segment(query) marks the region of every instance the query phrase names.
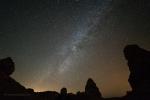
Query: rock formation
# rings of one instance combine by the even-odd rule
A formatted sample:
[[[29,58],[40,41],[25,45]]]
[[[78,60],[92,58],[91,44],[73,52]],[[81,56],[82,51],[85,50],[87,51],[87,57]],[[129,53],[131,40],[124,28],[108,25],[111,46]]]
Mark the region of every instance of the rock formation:
[[[85,94],[90,98],[101,99],[102,97],[102,96],[97,86],[96,87],[96,83],[90,78],[89,78],[86,84],[85,89]]]
[[[11,75],[13,73],[15,69],[13,60],[9,57],[5,58],[0,60],[0,73],[7,76]]]
[[[30,93],[34,91],[32,90],[31,92],[31,89],[27,89],[23,86],[17,82],[12,78],[9,76],[14,72],[15,66],[15,65],[13,61],[10,57],[6,57],[8,58],[1,59],[0,62],[0,95],[6,95],[11,96],[9,95],[14,95],[16,96],[20,94],[24,94],[29,92]]]
[[[14,72],[15,66],[15,65],[13,61],[10,57],[0,60],[0,100],[2,95],[8,97],[6,96],[11,97],[11,98],[6,99],[6,98],[3,100],[12,100],[13,94],[17,94],[16,97],[19,94],[31,94],[29,95],[24,96],[19,96],[14,100],[19,100],[25,98],[24,100],[149,100],[150,98],[150,52],[139,47],[140,46],[134,45],[127,45],[124,49],[124,53],[125,57],[128,62],[129,72],[130,70],[130,75],[128,80],[131,86],[132,90],[132,91],[127,92],[127,95],[123,97],[103,98],[101,94],[101,93],[96,85],[96,84],[90,77],[88,80],[85,87],[85,91],[83,92],[77,92],[77,94],[67,93],[67,89],[66,88],[62,88],[60,92],[60,94],[54,91],[38,92],[34,92],[34,90],[32,89],[27,89],[23,86],[21,85],[12,78],[9,76]]]
[[[60,92],[60,95],[59,100],[67,100],[67,89],[66,88],[62,88]]]
[[[124,50],[125,58],[127,59],[130,72],[130,75],[128,80],[132,88],[132,91],[128,93],[128,98],[131,99],[143,100],[149,98],[150,100],[150,52],[139,47],[140,46],[134,45],[130,45],[126,46]]]

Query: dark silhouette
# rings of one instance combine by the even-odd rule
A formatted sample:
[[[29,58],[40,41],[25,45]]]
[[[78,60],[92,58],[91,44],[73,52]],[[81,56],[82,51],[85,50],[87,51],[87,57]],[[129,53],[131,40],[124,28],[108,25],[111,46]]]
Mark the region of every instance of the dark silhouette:
[[[62,88],[60,92],[60,94],[59,99],[62,100],[67,100],[67,89],[66,88]]]
[[[10,57],[2,59],[0,61],[0,94],[3,95],[10,95],[14,94],[15,95],[23,93],[33,92],[33,90],[29,89],[25,89],[25,87],[21,85],[12,78],[10,76],[14,71],[15,68],[14,67],[15,65],[13,61]]]
[[[15,67],[15,63],[13,61],[10,57],[6,58],[0,60],[0,100],[3,98],[5,98],[2,100],[11,100],[13,99],[18,100],[22,99],[27,100],[149,100],[150,98],[150,52],[141,48],[137,45],[127,45],[124,49],[124,55],[128,63],[130,74],[129,78],[128,80],[131,86],[132,90],[133,91],[128,91],[126,95],[122,97],[107,98],[103,98],[101,94],[101,93],[96,85],[96,83],[90,77],[87,81],[84,92],[80,92],[80,91],[75,94],[71,93],[67,93],[67,88],[62,88],[60,92],[60,94],[54,91],[36,92],[35,93],[33,89],[27,89],[23,86],[21,85],[12,78],[10,76],[14,71]]]
[[[91,98],[91,100],[94,96],[94,99],[97,99],[95,100],[100,99],[102,98],[102,96],[98,88],[97,87],[95,82],[90,78],[89,78],[85,87],[85,94],[89,97],[87,98]]]
[[[24,97],[28,100],[28,99],[31,100],[29,99],[34,100],[59,100],[59,96],[60,94],[54,91],[46,91],[44,92],[38,92],[33,95],[31,95],[27,97]]]
[[[67,94],[67,89],[66,88],[62,88],[60,92],[60,93],[62,96],[66,96]]]
[[[129,97],[128,95],[129,100],[130,98],[140,100],[148,99],[149,98],[150,100],[150,52],[143,49],[136,45],[130,45],[126,46],[124,50],[125,58],[127,59],[130,72],[130,75],[128,80],[132,88],[132,91],[128,93]]]
[[[15,68],[14,65],[15,67],[13,60],[9,57],[5,58],[0,60],[0,72],[1,74],[9,76],[10,75],[14,72]]]

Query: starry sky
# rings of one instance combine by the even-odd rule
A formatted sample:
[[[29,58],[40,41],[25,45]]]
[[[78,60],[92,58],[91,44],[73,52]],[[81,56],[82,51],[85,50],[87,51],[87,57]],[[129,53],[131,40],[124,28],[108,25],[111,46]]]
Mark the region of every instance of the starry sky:
[[[149,0],[0,0],[0,59],[9,56],[13,58],[16,65],[12,77],[23,85],[28,88],[32,88],[36,91],[45,91],[50,90],[59,92],[62,87],[66,87],[68,91],[75,93],[78,91],[83,91],[87,80],[89,77],[94,80],[102,93],[103,97],[120,96],[125,95],[127,90],[131,90],[128,80],[129,72],[123,53],[124,46],[128,44],[137,44],[146,49],[150,50],[150,2]]]

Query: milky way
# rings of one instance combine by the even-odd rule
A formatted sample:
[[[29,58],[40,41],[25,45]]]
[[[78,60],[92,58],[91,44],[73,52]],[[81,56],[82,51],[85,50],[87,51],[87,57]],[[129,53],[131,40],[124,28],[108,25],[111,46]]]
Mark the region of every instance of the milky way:
[[[85,51],[80,49],[80,45],[86,45],[81,43],[83,43],[83,40],[85,44],[86,41],[86,43],[94,41],[94,39],[92,40],[89,39],[93,37],[90,37],[87,35],[91,34],[89,33],[95,30],[95,28],[99,22],[100,20],[104,20],[100,18],[106,15],[104,14],[106,13],[111,9],[111,5],[110,5],[112,1],[101,1],[98,5],[100,6],[95,8],[93,4],[93,7],[89,10],[85,9],[82,15],[80,15],[79,23],[77,24],[75,30],[76,28],[75,32],[71,33],[71,37],[65,41],[68,42],[63,45],[61,46],[63,46],[62,51],[60,48],[60,51],[62,55],[59,56],[65,56],[65,57],[60,64],[58,68],[59,72],[61,72],[61,73],[65,71],[65,70],[69,70],[69,66],[74,65],[74,63],[78,63],[77,62],[73,60],[74,56],[80,56],[84,54],[84,53],[80,51]],[[67,49],[69,50],[66,50]]]
[[[112,6],[111,3],[113,2],[110,0],[106,0],[108,1],[100,1],[96,3],[98,6],[93,5],[88,3],[89,4],[84,4],[84,2],[83,2],[79,12],[83,13],[79,15],[74,15],[74,18],[75,16],[77,22],[75,24],[73,29],[74,29],[72,33],[69,33],[69,37],[64,39],[65,42],[59,47],[58,46],[59,50],[53,55],[58,56],[59,60],[55,60],[56,64],[51,64],[51,66],[57,66],[56,70],[53,72],[53,76],[57,77],[57,75],[61,77],[63,76],[65,77],[67,72],[73,70],[78,70],[77,66],[73,66],[76,65],[81,65],[79,64],[81,63],[76,60],[79,59],[84,60],[84,58],[86,54],[84,47],[84,45],[89,44],[92,42],[94,42],[95,38],[93,35],[93,33],[96,29],[98,24],[99,26],[101,22],[101,21],[105,20],[104,16],[111,10]],[[45,74],[43,78],[41,78],[41,82],[51,75],[51,68],[47,68],[47,71],[44,71],[48,74]],[[88,8],[85,6],[90,6],[90,9],[86,9]],[[57,81],[57,80],[58,79],[54,80]],[[76,78],[78,79],[77,76]],[[79,18],[76,18],[77,17]],[[66,81],[66,78],[65,79]]]

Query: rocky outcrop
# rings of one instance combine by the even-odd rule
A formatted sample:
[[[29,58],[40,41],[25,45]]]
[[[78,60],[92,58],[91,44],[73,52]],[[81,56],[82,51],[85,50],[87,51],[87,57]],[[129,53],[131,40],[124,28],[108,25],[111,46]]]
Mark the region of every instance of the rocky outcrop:
[[[12,78],[9,76],[14,72],[15,68],[15,64],[11,58],[9,57],[5,58],[0,60],[0,95],[3,95],[8,96],[6,95],[10,96],[13,95],[15,96],[23,94],[33,93],[33,90],[29,89],[27,89]]]
[[[132,88],[132,91],[128,93],[128,99],[133,99],[142,100],[147,99],[149,98],[150,100],[150,52],[139,47],[140,46],[134,45],[129,45],[127,46],[126,46],[124,50],[125,58],[127,59],[130,72],[130,75],[128,80]]]
[[[102,96],[97,86],[96,87],[96,83],[90,78],[89,78],[86,84],[85,89],[85,94],[89,97],[87,98],[91,98],[91,99],[92,100],[92,98],[97,100],[97,99],[101,99],[102,97]]]
[[[0,73],[3,75],[9,76],[14,72],[15,68],[14,65],[15,67],[13,60],[9,57],[5,58],[0,60]]]
[[[150,98],[150,52],[139,47],[140,46],[134,45],[127,45],[124,49],[124,53],[126,60],[127,60],[130,73],[129,79],[128,80],[131,86],[132,90],[132,91],[127,92],[127,95],[123,97],[103,98],[101,93],[96,85],[96,83],[90,78],[88,79],[85,87],[85,91],[81,92],[77,92],[77,94],[67,93],[67,88],[62,88],[60,92],[61,93],[58,93],[54,91],[38,92],[34,92],[34,90],[32,89],[27,89],[23,86],[21,85],[12,78],[10,76],[14,71],[15,65],[13,61],[10,57],[0,60],[0,98],[1,100],[1,95],[3,95],[11,98],[7,99],[5,97],[5,100],[10,100],[13,98],[12,97],[16,96],[19,94],[25,94],[23,95],[19,96],[14,100],[19,100],[25,98],[25,100],[149,100]]]
[[[67,90],[66,88],[62,88],[60,92],[59,100],[67,100],[68,99]]]

